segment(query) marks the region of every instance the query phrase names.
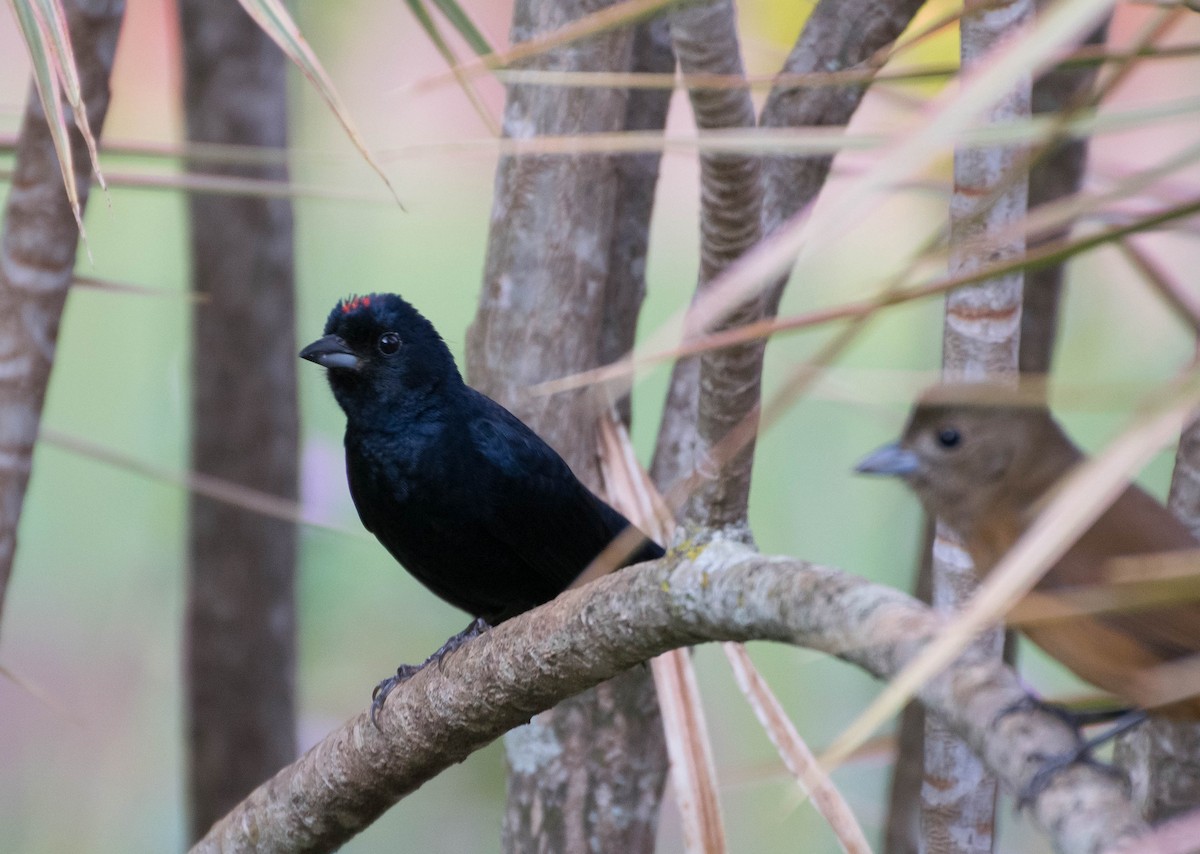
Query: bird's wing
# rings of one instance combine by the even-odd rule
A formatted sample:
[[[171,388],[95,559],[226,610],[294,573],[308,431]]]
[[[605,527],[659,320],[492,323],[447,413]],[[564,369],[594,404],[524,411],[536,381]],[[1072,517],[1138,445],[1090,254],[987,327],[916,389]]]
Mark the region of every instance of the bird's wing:
[[[1065,620],[1055,625],[1028,631],[1032,639],[1077,673],[1111,691],[1141,703],[1137,687],[1139,678],[1158,665],[1200,654],[1200,603],[1195,598],[1195,577],[1156,578],[1155,573],[1166,565],[1153,559],[1169,554],[1176,555],[1187,565],[1199,546],[1188,531],[1169,511],[1137,486],[1129,487],[1048,573],[1041,587],[1049,591],[1096,585],[1121,598],[1121,584],[1108,586],[1103,579],[1111,558],[1123,560],[1122,574],[1132,580],[1140,578],[1148,584],[1162,583],[1162,591],[1147,589],[1140,594],[1153,596],[1139,607]],[[1192,701],[1196,713],[1200,713],[1200,703]],[[1134,597],[1138,592],[1126,589],[1127,594]]]
[[[514,415],[481,394],[468,425],[472,441],[483,462],[478,493],[488,506],[481,507],[482,519],[490,534],[512,549],[555,593],[565,588],[630,522],[584,487],[557,453]],[[636,559],[646,559],[657,555],[639,553]]]
[[[1102,584],[1109,558],[1121,558],[1128,564],[1123,572],[1133,578],[1141,576],[1140,564],[1145,566],[1146,582],[1154,571],[1153,557],[1166,553],[1193,554],[1200,546],[1187,529],[1173,514],[1140,488],[1134,485],[1126,489],[1108,509],[1080,538],[1047,575],[1044,586],[1051,587],[1073,584]],[[1158,657],[1169,658],[1200,652],[1200,602],[1186,600],[1187,591],[1180,586],[1180,599],[1157,606],[1103,615],[1100,620],[1111,628],[1134,636]]]

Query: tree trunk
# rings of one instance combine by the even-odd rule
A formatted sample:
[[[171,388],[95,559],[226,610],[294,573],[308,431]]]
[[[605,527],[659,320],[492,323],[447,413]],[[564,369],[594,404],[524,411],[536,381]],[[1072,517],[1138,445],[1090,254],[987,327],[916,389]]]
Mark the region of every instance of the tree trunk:
[[[1025,250],[1023,238],[1005,235],[1026,214],[1028,185],[1023,151],[1015,147],[992,146],[956,149],[950,220],[950,275],[962,275],[996,259],[1019,257]],[[989,854],[994,846],[996,781],[966,744],[950,733],[943,720],[927,715],[924,742],[924,780],[922,788],[921,850],[930,852],[957,851],[967,854]],[[953,381],[977,381],[1004,376],[1017,380],[1023,276],[1017,273],[958,289],[947,294],[943,343],[943,374]],[[939,520],[934,535],[931,601],[935,609],[956,610],[974,593],[977,584],[973,564],[956,533]],[[1019,0],[1002,8],[968,6],[961,19],[962,61],[965,70],[979,62],[1033,15],[1032,0]],[[988,120],[1015,121],[1030,116],[1031,82],[1027,77],[989,109]],[[978,637],[971,647],[999,659],[1003,654],[1004,632],[998,627]]]
[[[189,580],[185,647],[188,748],[188,806],[191,838],[197,838],[253,788],[295,757],[295,531],[293,523],[263,516],[192,493],[189,508]],[[190,198],[193,291],[201,297],[193,319],[192,466],[195,471],[290,500],[296,500],[298,426],[295,365],[292,212],[289,200],[196,194]],[[238,5],[182,0],[179,7],[185,58],[185,106],[189,141],[266,147],[282,151],[286,145],[286,61],[278,49]],[[245,178],[287,180],[284,165],[215,166],[208,162],[188,169]]]
[[[695,385],[686,410],[668,406],[670,417],[682,416],[695,432],[691,463],[682,474],[701,474],[684,512],[687,520],[714,529],[737,526],[748,532],[747,511],[760,392],[764,342],[758,341],[708,352],[698,358],[699,368],[691,368],[684,359],[676,365],[674,374],[695,375]],[[702,299],[711,282],[760,239],[763,197],[760,157],[746,154],[702,154],[700,158],[700,268],[695,300]],[[732,0],[713,0],[681,7],[672,14],[672,41],[683,74],[718,74],[745,77]],[[748,89],[707,89],[695,87],[688,92],[698,130],[753,128],[757,121]],[[739,326],[762,317],[762,297],[757,295],[728,312],[712,331]],[[732,439],[741,447],[726,449],[725,440],[737,428],[744,427],[741,437]],[[665,422],[662,436],[675,435],[677,428]],[[678,380],[673,377],[672,390],[678,389]]]
[[[1022,305],[1019,361],[1021,373],[1046,374],[1050,372],[1057,333],[1059,308],[1065,267],[1060,263],[1040,267],[1026,272]],[[1080,190],[1087,165],[1089,137],[1056,140],[1047,151],[1040,152],[1030,170],[1028,203],[1031,210],[1039,206],[1076,193]],[[1054,68],[1037,79],[1032,87],[1032,110],[1036,115],[1054,115],[1079,108],[1090,101],[1099,66],[1068,67]],[[1071,230],[1068,226],[1053,231],[1030,243],[1030,249],[1064,240]],[[1083,45],[1096,45],[1105,43],[1108,25],[1107,21],[1091,34]]]
[[[73,273],[79,235],[48,125],[37,94],[32,85],[16,149],[16,161],[4,218],[4,232],[0,244],[0,544],[0,616],[16,552],[16,538],[62,314]],[[109,102],[109,83],[124,6],[122,0],[65,0],[63,4],[90,126],[94,134],[100,134]],[[72,124],[70,134],[77,191],[81,207],[86,205],[92,177],[91,161],[84,141]]]
[[[649,189],[630,185],[631,161],[602,155],[504,157],[499,164],[481,303],[468,337],[468,377],[473,384],[511,409],[557,449],[589,488],[599,488],[594,422],[607,403],[582,390],[546,398],[530,397],[525,390],[535,383],[596,366],[631,341],[643,277],[618,265],[640,266],[645,257],[622,259],[619,245],[632,229],[644,236],[646,224],[617,218],[617,213],[648,220],[652,195],[636,200],[630,194]],[[509,765],[509,806],[503,825],[506,851],[652,851],[666,766],[659,713],[648,670],[640,668],[557,706],[505,738]],[[512,86],[508,90],[503,131],[510,137],[621,131],[633,120],[635,104],[622,89]],[[626,71],[635,65],[635,29],[627,27],[592,36],[537,57],[535,66],[574,71]],[[515,43],[563,25],[609,3],[581,0],[553,4],[518,0],[510,39]],[[665,102],[641,115],[660,127]],[[660,48],[642,43],[650,58],[651,64],[664,62]],[[606,328],[606,322],[624,324],[619,330]]]

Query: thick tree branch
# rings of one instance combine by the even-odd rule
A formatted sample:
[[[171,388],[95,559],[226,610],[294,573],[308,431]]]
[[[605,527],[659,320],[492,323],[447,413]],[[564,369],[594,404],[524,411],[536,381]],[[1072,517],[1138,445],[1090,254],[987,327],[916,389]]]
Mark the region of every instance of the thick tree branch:
[[[38,97],[32,86],[16,150],[16,162],[4,217],[4,233],[0,243],[0,540],[0,613],[2,609],[16,549],[16,534],[32,466],[32,458],[61,319],[74,266],[79,235],[48,126]],[[64,4],[82,91],[92,132],[99,136],[109,102],[109,81],[124,4],[121,0],[74,0]],[[70,135],[75,171],[74,178],[81,207],[86,204],[92,177],[91,160],[81,135],[72,126]]]
[[[381,715],[382,733],[373,728],[365,712],[336,730],[297,762],[280,772],[217,824],[193,850],[199,852],[266,850],[329,851],[344,843],[397,801],[445,768],[557,702],[671,648],[708,641],[768,639],[819,649],[862,667],[879,678],[890,678],[937,634],[943,623],[931,610],[899,591],[832,569],[789,558],[763,556],[734,541],[717,540],[603,578],[494,629],[463,647],[440,667],[427,668],[395,691]],[[995,659],[969,651],[921,691],[920,699],[978,751],[1001,780],[1014,789],[1025,788],[1046,758],[1075,747],[1078,736],[1056,717],[1031,707],[1014,673]],[[1145,830],[1117,779],[1093,766],[1076,764],[1053,776],[1030,804],[1031,816],[1063,854],[1097,854]]]
[[[617,158],[593,154],[577,156],[504,156],[498,163],[482,295],[467,341],[467,375],[472,384],[512,410],[560,452],[579,477],[594,489],[600,482],[592,430],[579,428],[594,423],[595,404],[584,391],[552,396],[529,395],[526,389],[543,381],[597,366],[606,308],[603,289],[608,278],[619,184]],[[613,89],[509,85],[504,117],[504,132],[509,138],[618,132],[625,127],[627,92]],[[632,61],[634,28],[623,28],[595,35],[538,57],[538,66],[561,71],[627,71]],[[525,0],[516,4],[510,39],[517,44],[558,28],[608,3],[588,0],[549,4]]]

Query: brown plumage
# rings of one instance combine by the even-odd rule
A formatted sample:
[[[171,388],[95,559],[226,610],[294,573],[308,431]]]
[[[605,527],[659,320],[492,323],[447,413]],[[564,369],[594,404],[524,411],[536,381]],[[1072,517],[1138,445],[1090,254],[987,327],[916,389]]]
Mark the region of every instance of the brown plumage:
[[[930,512],[949,524],[963,539],[980,573],[985,575],[1025,531],[1062,477],[1084,458],[1043,406],[1014,390],[991,385],[945,386],[934,388],[918,402],[899,441],[878,450],[858,466],[860,472],[901,476]],[[1200,653],[1200,602],[1148,596],[1135,607],[1101,613],[1031,621],[1021,628],[1035,643],[1082,678],[1138,706],[1154,705],[1154,697],[1177,675],[1195,678],[1196,668],[1177,668],[1186,658]],[[1197,549],[1200,544],[1164,506],[1136,485],[1130,485],[1046,574],[1035,589],[1067,602],[1083,599],[1131,568],[1128,558],[1142,558],[1144,573],[1150,555]],[[1200,688],[1187,697],[1156,708],[1155,713],[1200,720]],[[1042,597],[1041,606],[1054,606],[1057,599]]]

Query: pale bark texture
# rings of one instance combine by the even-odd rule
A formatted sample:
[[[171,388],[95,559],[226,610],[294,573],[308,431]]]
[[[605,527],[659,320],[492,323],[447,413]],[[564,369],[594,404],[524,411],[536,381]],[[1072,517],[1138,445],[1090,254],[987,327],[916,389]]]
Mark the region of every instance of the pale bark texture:
[[[1026,214],[1028,185],[1024,153],[1016,147],[957,148],[950,214],[950,275],[966,275],[989,263],[1021,256],[1025,250],[1023,237],[1006,236]],[[927,852],[956,851],[965,854],[988,854],[994,846],[996,782],[979,758],[936,717],[926,717],[920,849]],[[954,290],[947,295],[943,339],[943,375],[951,381],[977,381],[1017,375],[1023,277],[1019,272]],[[985,58],[992,49],[1033,17],[1033,0],[1012,0],[1000,5],[967,5],[960,23],[962,65],[967,70]],[[939,521],[934,535],[931,598],[934,609],[950,611],[960,608],[976,588],[975,567],[956,533]],[[1000,123],[1028,118],[1031,108],[1031,81],[1026,77],[989,109],[985,120]],[[998,627],[979,637],[971,647],[980,654],[998,660],[1003,654],[1004,632]]]
[[[1155,823],[1196,809],[1200,802],[1200,726],[1194,723],[1179,722],[1158,718],[1152,718],[1119,740],[1114,755],[1116,764],[1129,773],[1133,800],[1147,821]]]
[[[295,758],[295,601],[296,534],[293,524],[191,493],[189,507],[189,574],[185,646],[189,824],[195,839],[259,783]],[[203,297],[193,315],[192,471],[284,499],[296,501],[298,430],[294,325],[292,212],[289,200],[203,194],[190,197],[192,290]],[[286,59],[237,4],[181,0],[179,7],[185,62],[185,109],[189,142],[265,147],[277,151],[286,147]],[[283,165],[189,164],[192,170],[253,179],[287,181]]]
[[[650,476],[659,492],[665,495],[691,475],[694,467],[696,441],[695,415],[698,398],[700,361],[698,357],[686,357],[678,360],[672,369],[661,422],[649,471]]]
[[[925,715],[923,774],[921,789],[920,851],[933,853],[949,851],[982,854],[993,850],[995,826],[996,781],[979,757],[938,717]],[[975,590],[974,566],[955,534],[938,521],[933,545],[932,602],[934,609],[949,612],[959,609]],[[1004,631],[998,628],[989,631],[972,643],[972,650],[1001,661]]]
[[[914,658],[945,624],[933,611],[898,591],[831,569],[784,557],[766,557],[730,539],[718,539],[691,551],[610,575],[507,622],[460,648],[446,668],[428,667],[396,689],[380,716],[381,732],[361,713],[254,792],[192,849],[199,852],[267,850],[330,851],[346,841],[399,799],[450,765],[557,701],[671,648],[715,640],[771,639],[825,651],[887,680]],[[920,698],[983,756],[989,767],[1014,791],[1025,787],[1048,756],[1061,755],[1078,744],[1077,735],[1054,715],[1031,707],[1016,675],[995,658],[970,650],[921,691]],[[1028,806],[1028,815],[1062,854],[1099,854],[1146,830],[1117,779],[1090,764],[1078,763],[1054,775]]]
[[[1026,216],[1028,179],[1017,171],[1024,167],[1023,153],[1013,147],[959,148],[955,154],[955,185],[951,203],[951,276],[966,275],[990,263],[1020,257],[1025,251],[1024,239],[1010,234],[1002,240],[991,236],[1011,230],[1011,225]],[[1018,273],[957,289],[947,296],[943,350],[944,375],[950,380],[973,381],[1017,373],[1020,331],[1022,276]],[[984,56],[991,47],[1031,17],[1033,10],[1031,0],[1015,0],[1001,7],[988,7],[965,14],[962,20],[962,61],[966,68]],[[1029,117],[1031,106],[1030,80],[1026,80],[990,109],[987,119],[995,123]]]
[[[629,341],[643,285],[644,248],[617,246],[618,240],[646,226],[617,217],[649,215],[652,188],[631,186],[631,175],[652,176],[651,164],[603,155],[504,157],[498,165],[482,297],[468,340],[467,367],[470,382],[512,410],[561,453],[579,477],[594,490],[600,487],[594,428],[597,415],[610,403],[584,390],[543,398],[526,394],[531,385],[596,366]],[[648,670],[643,669],[546,712],[507,740],[509,798],[504,823],[504,848],[511,852],[566,851],[652,851],[666,766],[660,719]],[[623,89],[509,86],[503,132],[510,137],[621,131],[630,120],[656,124],[660,104],[633,105]],[[661,33],[626,27],[583,39],[535,58],[533,67],[570,71],[628,71],[636,61],[662,65]],[[553,3],[518,0],[510,40],[515,43],[556,28],[609,4],[592,0]],[[628,330],[605,330],[606,320],[630,325]]]
[[[32,458],[55,352],[60,323],[75,263],[79,232],[63,183],[64,179],[38,95],[31,85],[17,146],[12,181],[4,215],[4,232],[0,242],[0,616],[15,558],[17,530],[32,468]],[[90,127],[99,136],[110,98],[109,82],[124,5],[120,0],[63,0]],[[68,117],[75,173],[74,179],[81,207],[86,204],[93,173],[86,145]]]

